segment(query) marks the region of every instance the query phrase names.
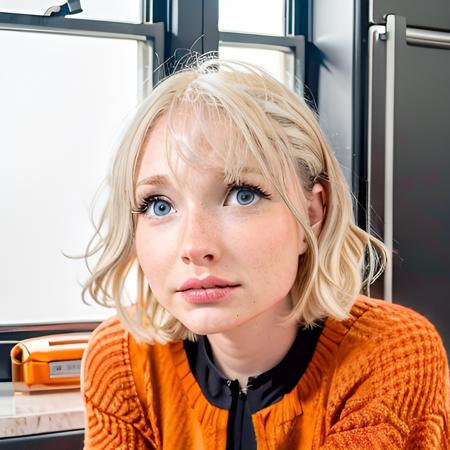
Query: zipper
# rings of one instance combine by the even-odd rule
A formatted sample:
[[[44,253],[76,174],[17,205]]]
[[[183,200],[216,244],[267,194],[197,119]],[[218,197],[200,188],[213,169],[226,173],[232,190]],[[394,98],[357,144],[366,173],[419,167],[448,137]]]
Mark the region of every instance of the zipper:
[[[247,396],[246,389],[240,387],[238,380],[226,380],[226,385],[229,387],[232,401],[230,412],[232,418],[230,423],[227,425],[233,427],[231,441],[227,443],[227,449],[240,450],[242,449],[242,440],[244,413]],[[227,433],[229,436],[229,428]]]
[[[233,399],[236,392],[238,396],[238,397],[242,398],[247,396],[248,388],[248,387],[241,388],[238,381],[236,380],[232,381],[234,380],[227,379],[225,383],[230,389],[232,396]]]

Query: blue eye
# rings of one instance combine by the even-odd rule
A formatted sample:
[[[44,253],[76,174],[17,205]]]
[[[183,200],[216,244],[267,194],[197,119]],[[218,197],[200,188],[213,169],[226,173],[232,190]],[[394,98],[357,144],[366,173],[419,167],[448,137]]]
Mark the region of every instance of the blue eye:
[[[151,216],[162,217],[167,215],[170,211],[172,207],[169,202],[161,198],[157,197],[151,197],[147,199],[143,203],[141,210],[146,216]]]
[[[256,196],[255,192],[247,188],[238,188],[240,189],[236,189],[237,193],[236,197],[238,201],[241,205],[247,205],[251,203],[252,203]]]
[[[228,192],[227,198],[231,196],[232,193],[236,193],[235,198],[240,206],[247,206],[255,203],[262,198],[270,199],[271,195],[263,191],[259,186],[241,183],[237,185],[229,185],[230,188]],[[173,212],[177,212],[173,207],[169,201],[158,195],[154,195],[144,199],[140,207],[136,212],[151,218],[161,218],[169,215]]]
[[[270,199],[271,195],[263,191],[260,186],[256,186],[242,183],[237,185],[231,186],[229,193],[230,196],[232,192],[236,192],[236,197],[238,204],[243,206],[247,206],[257,201],[261,198]]]

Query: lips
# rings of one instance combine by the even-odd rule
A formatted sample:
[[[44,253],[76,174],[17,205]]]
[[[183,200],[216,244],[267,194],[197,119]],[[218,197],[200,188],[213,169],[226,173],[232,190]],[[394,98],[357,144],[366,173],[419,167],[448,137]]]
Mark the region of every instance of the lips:
[[[222,287],[200,288],[190,289],[179,292],[185,301],[191,304],[206,304],[221,303],[232,298],[232,294],[238,286],[231,287],[230,285],[226,287]]]
[[[201,289],[214,288],[235,287],[240,285],[227,280],[224,280],[214,276],[209,276],[203,279],[191,278],[185,281],[179,289],[178,291],[181,292],[192,289]]]

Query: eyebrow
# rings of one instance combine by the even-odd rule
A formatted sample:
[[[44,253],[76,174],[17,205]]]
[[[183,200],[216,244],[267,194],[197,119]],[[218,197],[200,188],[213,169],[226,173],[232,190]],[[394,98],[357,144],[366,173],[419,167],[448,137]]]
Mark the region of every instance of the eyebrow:
[[[145,185],[166,186],[170,184],[168,177],[164,176],[166,175],[161,175],[157,174],[159,175],[155,175],[148,177],[147,177],[139,181],[136,185],[136,187],[143,185]],[[260,174],[260,172],[254,169],[246,167],[245,166],[242,170],[243,173],[247,173]]]

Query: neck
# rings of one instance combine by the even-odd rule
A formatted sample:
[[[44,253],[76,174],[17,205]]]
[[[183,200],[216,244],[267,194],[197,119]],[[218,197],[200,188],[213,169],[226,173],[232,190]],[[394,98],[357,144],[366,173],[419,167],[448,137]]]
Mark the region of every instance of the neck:
[[[249,322],[226,332],[208,335],[208,340],[211,346],[214,362],[227,378],[238,380],[241,388],[246,388],[249,377],[258,375],[276,366],[284,357],[291,347],[297,335],[298,325],[295,321],[281,323],[280,319],[290,311],[289,301],[276,305],[277,310],[271,309],[263,313]]]

